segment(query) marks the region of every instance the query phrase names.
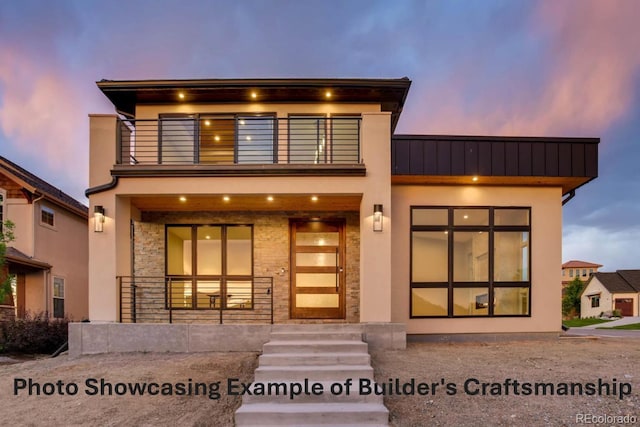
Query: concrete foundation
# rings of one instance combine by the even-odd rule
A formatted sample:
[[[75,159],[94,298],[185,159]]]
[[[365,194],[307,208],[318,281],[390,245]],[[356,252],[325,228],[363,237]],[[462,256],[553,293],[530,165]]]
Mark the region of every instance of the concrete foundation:
[[[74,357],[91,354],[129,352],[203,352],[262,351],[263,346],[270,338],[272,328],[277,327],[279,331],[289,326],[295,329],[295,325],[219,325],[197,324],[134,324],[112,323],[69,323],[69,356]],[[355,325],[360,329],[364,340],[372,350],[387,349],[406,349],[406,338],[405,325],[400,323],[360,323]]]

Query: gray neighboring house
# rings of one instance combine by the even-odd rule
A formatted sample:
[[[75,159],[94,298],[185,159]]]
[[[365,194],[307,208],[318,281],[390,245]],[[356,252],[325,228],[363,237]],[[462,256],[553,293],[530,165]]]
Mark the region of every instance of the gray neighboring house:
[[[618,270],[615,272],[600,272],[596,273],[591,277],[581,295],[581,318],[593,317],[597,317],[606,312],[616,310],[620,310],[622,316],[638,316],[640,311],[639,303],[640,299],[640,270]]]

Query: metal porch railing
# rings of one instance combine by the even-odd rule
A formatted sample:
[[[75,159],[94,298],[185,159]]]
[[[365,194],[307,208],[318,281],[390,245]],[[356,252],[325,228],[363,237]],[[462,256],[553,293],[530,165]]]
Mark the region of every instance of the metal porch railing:
[[[256,323],[260,324],[273,323],[273,277],[252,277],[245,290],[237,287],[232,291],[227,292],[224,286],[213,287],[199,284],[195,288],[195,296],[191,287],[185,287],[185,280],[175,281],[171,277],[155,276],[117,276],[119,296],[119,322],[124,323],[216,323],[220,324],[239,323]]]

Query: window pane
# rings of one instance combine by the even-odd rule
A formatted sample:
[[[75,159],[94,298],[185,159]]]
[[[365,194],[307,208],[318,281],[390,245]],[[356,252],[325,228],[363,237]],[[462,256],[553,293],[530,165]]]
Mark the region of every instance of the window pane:
[[[236,308],[240,309],[245,308],[252,308],[252,281],[228,281],[226,285],[226,295],[227,299],[226,304],[226,308]]]
[[[296,253],[296,266],[330,267],[336,267],[338,262],[336,253]]]
[[[217,226],[199,226],[197,229],[197,275],[221,275],[222,255],[221,227]]]
[[[272,117],[238,117],[237,123],[238,133],[238,163],[247,163],[268,164],[273,163],[274,139],[274,123],[275,119]]]
[[[252,232],[251,227],[245,226],[229,226],[227,229],[227,275],[246,275],[248,276],[252,274]]]
[[[331,159],[333,163],[354,164],[359,163],[359,149],[358,145],[359,137],[359,118],[337,117],[331,118],[332,130]]]
[[[494,280],[499,282],[502,281],[529,281],[529,232],[495,232],[494,237],[495,255]]]
[[[234,152],[236,137],[236,122],[235,117],[205,116],[201,116],[200,122],[200,136],[199,157],[200,163],[215,164],[230,164],[234,163]]]
[[[525,226],[529,225],[529,211],[526,209],[494,209],[494,224],[499,226],[504,225],[510,225],[514,226],[519,225]]]
[[[454,288],[453,292],[454,302],[454,316],[484,316],[488,315],[488,288]]]
[[[338,294],[296,294],[296,307],[315,308],[335,308],[339,307],[339,298]]]
[[[446,316],[448,313],[448,288],[414,288],[412,291],[412,316]]]
[[[64,293],[64,279],[56,277],[55,276],[53,283],[53,296],[56,297],[64,298],[65,294]]]
[[[54,298],[53,301],[53,307],[54,317],[57,318],[63,318],[64,316],[64,299],[60,298]]]
[[[209,308],[211,309],[220,308],[221,302],[220,281],[213,280],[211,281],[198,280],[196,283],[197,296],[196,298],[197,308]]]
[[[448,225],[448,209],[444,208],[414,208],[412,211],[412,225],[423,225],[427,226]]]
[[[167,283],[169,293],[170,303],[171,307],[176,308],[192,308],[192,284],[191,280],[172,280]]]
[[[494,288],[495,301],[494,314],[499,315],[529,315],[529,288],[520,287],[518,288]]]
[[[488,233],[480,231],[475,231],[471,232],[454,232],[454,282],[465,282],[488,281]]]
[[[337,275],[334,273],[296,273],[296,287],[329,287],[334,288],[336,287]]]
[[[412,282],[448,282],[448,236],[446,232],[439,231],[435,232],[412,232]]]
[[[296,246],[339,246],[339,233],[335,232],[296,232]]]
[[[489,217],[487,209],[454,209],[454,225],[459,226],[466,226],[489,225]]]
[[[326,149],[326,134],[325,125],[326,119],[322,116],[314,117],[289,117],[289,162],[294,163],[313,164],[326,163],[327,156]]]
[[[167,274],[172,275],[192,275],[191,236],[191,227],[167,227]]]
[[[161,130],[161,160],[162,164],[194,164],[194,159],[195,131],[196,121],[189,116],[184,118],[162,118],[160,122]],[[142,151],[143,147],[137,147]]]

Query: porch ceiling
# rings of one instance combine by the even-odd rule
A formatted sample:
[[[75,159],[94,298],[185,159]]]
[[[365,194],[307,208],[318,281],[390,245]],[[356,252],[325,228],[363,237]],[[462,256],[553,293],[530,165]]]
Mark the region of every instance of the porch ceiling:
[[[328,194],[308,194],[304,195],[296,194],[287,194],[235,195],[231,194],[205,195],[173,194],[175,195],[149,195],[131,196],[131,204],[142,211],[326,211],[359,211],[362,194],[342,194],[338,195]],[[312,199],[315,195],[317,200]]]

